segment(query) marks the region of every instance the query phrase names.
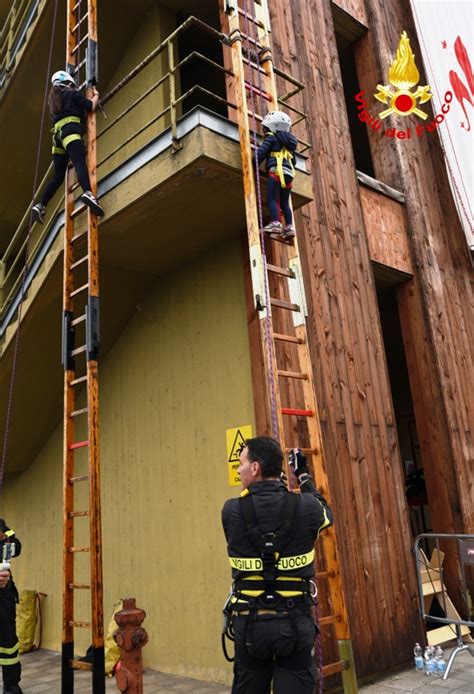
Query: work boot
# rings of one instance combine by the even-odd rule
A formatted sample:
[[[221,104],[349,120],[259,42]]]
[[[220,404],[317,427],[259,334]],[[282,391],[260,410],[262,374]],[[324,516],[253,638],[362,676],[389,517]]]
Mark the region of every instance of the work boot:
[[[283,227],[282,232],[282,238],[286,240],[290,240],[294,238],[295,236],[295,229],[293,225],[292,224],[288,224]]]
[[[31,211],[32,213],[32,217],[34,222],[37,222],[41,224],[44,224],[44,220],[46,209],[46,207],[41,203],[37,203],[37,204],[33,206]]]
[[[100,217],[103,217],[105,213],[103,209],[99,203],[97,199],[92,193],[91,191],[85,191],[81,197],[82,202],[84,202],[91,210],[95,214]]]
[[[4,689],[4,694],[23,694],[22,690],[18,684],[12,684],[14,685],[10,685],[5,688]]]
[[[281,222],[277,221],[271,221],[270,223],[263,227],[263,231],[270,234],[281,234],[282,232],[282,227]]]

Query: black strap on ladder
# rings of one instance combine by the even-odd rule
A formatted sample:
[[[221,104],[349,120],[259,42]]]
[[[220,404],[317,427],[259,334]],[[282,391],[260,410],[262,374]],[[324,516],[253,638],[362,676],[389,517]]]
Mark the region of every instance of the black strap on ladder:
[[[80,201],[74,201],[78,185],[74,180],[74,168],[69,164],[66,177],[65,190],[63,320],[63,341],[62,358],[64,369],[64,473],[63,482],[64,510],[63,625],[62,648],[62,694],[71,694],[74,690],[74,670],[88,670],[92,672],[92,693],[105,694],[102,556],[99,445],[98,353],[100,348],[99,313],[98,217]],[[86,96],[92,97],[91,88],[98,83],[97,64],[97,0],[68,0],[67,19],[67,70],[74,77],[79,89],[86,87]],[[89,113],[87,117],[87,161],[92,193],[96,195],[96,113]],[[77,628],[91,631],[92,663],[74,659],[74,633]],[[90,619],[82,620],[75,617],[75,594],[84,590],[90,593]],[[86,554],[90,559],[89,581],[76,581],[76,557]],[[74,502],[81,498],[89,500],[77,508]],[[88,489],[86,494],[74,493],[78,487]]]

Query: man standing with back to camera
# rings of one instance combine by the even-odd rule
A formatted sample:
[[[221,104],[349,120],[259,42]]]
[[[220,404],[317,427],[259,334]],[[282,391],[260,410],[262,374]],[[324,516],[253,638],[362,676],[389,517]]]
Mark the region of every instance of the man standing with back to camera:
[[[272,683],[274,694],[313,694],[316,682],[316,673],[312,652],[317,629],[312,616],[311,582],[313,578],[314,544],[320,531],[332,524],[332,513],[323,497],[316,489],[309,473],[306,460],[299,448],[290,453],[290,462],[302,494],[291,493],[281,479],[283,453],[278,441],[268,437],[248,438],[240,456],[239,474],[243,489],[240,497],[227,500],[221,512],[233,581],[233,592],[225,608],[232,622],[235,639],[235,658],[232,694],[269,694]]]

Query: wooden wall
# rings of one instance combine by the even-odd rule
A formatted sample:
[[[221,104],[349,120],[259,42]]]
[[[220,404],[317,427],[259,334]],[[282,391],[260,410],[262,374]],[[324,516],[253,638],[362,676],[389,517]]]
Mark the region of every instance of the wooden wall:
[[[105,602],[106,625],[116,599],[132,595],[147,613],[145,625],[151,640],[144,650],[145,667],[226,683],[232,670],[222,656],[220,641],[221,609],[231,583],[220,513],[224,500],[239,493],[239,487],[229,487],[225,429],[245,424],[254,424],[240,244],[237,236],[158,280],[100,366],[102,500]],[[61,637],[62,507],[62,423],[58,427],[29,468],[5,484],[3,514],[23,542],[23,555],[15,561],[14,572],[19,589],[30,588],[45,592],[43,647],[59,650]],[[87,605],[79,599],[77,617],[88,620]],[[84,652],[91,639],[85,632],[77,645]],[[82,544],[80,518],[76,523],[76,543]],[[78,580],[87,578],[79,566]],[[84,508],[78,491],[77,508]]]
[[[389,140],[368,130],[375,172],[378,178],[402,191],[405,195],[411,256],[416,270],[413,284],[399,289],[399,305],[418,427],[423,430],[422,452],[434,530],[440,532],[474,532],[474,492],[472,427],[474,419],[474,376],[472,366],[474,360],[473,275],[465,238],[460,225],[450,190],[437,132],[410,140]],[[367,0],[366,4],[373,26],[380,27],[377,32],[371,31],[360,42],[356,56],[361,87],[373,94],[376,82],[385,76],[403,30],[408,32],[421,76],[421,84],[425,83],[420,51],[408,2]],[[387,122],[387,128],[397,124]]]
[[[410,657],[418,631],[415,578],[410,550],[411,541],[395,422],[381,332],[371,264],[360,201],[342,88],[330,3],[314,0],[276,1],[271,3],[273,35],[277,62],[303,82],[306,88],[303,94],[304,109],[309,113],[308,134],[312,145],[311,164],[315,201],[296,216],[306,268],[306,284],[311,310],[308,320],[325,455],[335,507],[337,530],[343,562],[342,566],[350,617],[350,624],[359,675],[378,671]]]

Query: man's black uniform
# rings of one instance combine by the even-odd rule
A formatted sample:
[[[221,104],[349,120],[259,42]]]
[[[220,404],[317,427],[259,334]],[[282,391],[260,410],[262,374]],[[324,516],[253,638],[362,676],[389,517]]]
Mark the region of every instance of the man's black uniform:
[[[223,507],[222,518],[232,572],[234,590],[230,606],[235,636],[235,654],[233,694],[269,694],[272,678],[274,694],[306,694],[314,692],[316,674],[312,653],[316,630],[311,612],[310,581],[313,576],[314,545],[320,530],[332,524],[332,514],[324,499],[317,491],[309,475],[305,474],[300,477],[301,495],[293,494],[279,480],[263,480],[254,483],[237,498],[229,499]],[[279,562],[274,561],[276,551]]]
[[[21,678],[21,667],[19,659],[19,646],[16,631],[16,604],[18,600],[18,592],[12,578],[4,589],[0,589],[0,664],[3,670],[4,694],[11,692],[22,692],[18,685]],[[15,544],[15,557],[21,553],[21,543],[15,536],[14,531],[10,530],[3,519],[0,519],[0,533],[4,534],[4,541],[0,540],[0,561],[3,554],[3,545],[8,542]]]

